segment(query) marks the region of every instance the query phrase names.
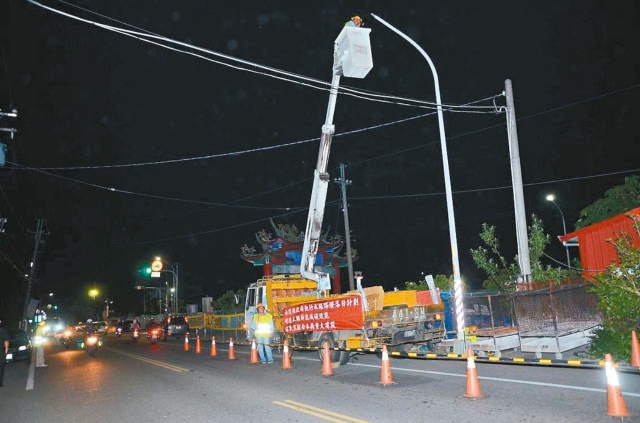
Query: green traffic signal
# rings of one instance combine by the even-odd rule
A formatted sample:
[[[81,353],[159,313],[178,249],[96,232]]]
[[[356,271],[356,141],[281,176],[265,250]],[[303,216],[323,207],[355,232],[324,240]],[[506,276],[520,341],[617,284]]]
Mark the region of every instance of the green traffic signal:
[[[149,267],[148,266],[145,270],[145,271],[147,274],[151,274],[152,273],[152,269]]]

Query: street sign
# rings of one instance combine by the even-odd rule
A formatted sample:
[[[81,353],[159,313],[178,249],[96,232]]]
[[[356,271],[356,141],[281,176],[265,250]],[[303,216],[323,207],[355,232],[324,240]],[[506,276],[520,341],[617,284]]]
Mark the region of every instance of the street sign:
[[[159,271],[154,271],[151,273],[151,277],[153,277],[157,278],[161,276],[161,272]]]
[[[151,268],[153,272],[159,272],[162,270],[163,266],[163,264],[161,260],[154,260],[151,265]]]

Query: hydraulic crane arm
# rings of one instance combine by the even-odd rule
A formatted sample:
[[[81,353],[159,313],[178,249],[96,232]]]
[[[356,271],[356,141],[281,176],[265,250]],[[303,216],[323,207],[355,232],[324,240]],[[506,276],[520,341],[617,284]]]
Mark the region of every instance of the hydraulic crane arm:
[[[314,179],[301,259],[300,272],[302,276],[318,283],[317,291],[327,291],[331,289],[329,274],[315,269],[315,263],[320,242],[328,185],[330,180],[327,169],[332,139],[335,130],[333,120],[339,84],[341,76],[364,78],[373,66],[371,55],[369,37],[370,29],[351,27],[344,27],[334,43],[334,53],[333,74],[327,111],[320,142],[317,165],[314,174]]]

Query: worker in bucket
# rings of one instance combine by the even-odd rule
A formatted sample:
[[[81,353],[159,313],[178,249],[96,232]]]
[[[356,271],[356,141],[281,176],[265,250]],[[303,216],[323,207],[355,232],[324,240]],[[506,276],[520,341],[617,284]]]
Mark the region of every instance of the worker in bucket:
[[[352,19],[346,23],[345,26],[358,27],[360,27],[362,24],[362,19],[358,16],[357,15],[350,18]]]
[[[259,312],[253,316],[251,327],[253,335],[256,339],[258,351],[261,363],[273,363],[272,351],[270,345],[270,338],[274,331],[274,327],[273,316],[265,310],[265,307],[263,303],[258,303],[256,307]]]

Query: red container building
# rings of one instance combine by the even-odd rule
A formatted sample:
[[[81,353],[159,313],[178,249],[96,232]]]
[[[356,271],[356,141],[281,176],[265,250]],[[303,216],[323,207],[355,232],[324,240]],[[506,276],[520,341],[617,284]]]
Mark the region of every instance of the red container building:
[[[622,233],[627,233],[632,239],[633,245],[636,247],[640,246],[640,238],[637,232],[633,226],[633,220],[628,214],[640,216],[640,207],[618,215],[559,237],[560,241],[566,246],[578,246],[584,277],[589,280],[593,280],[593,275],[607,271],[607,267],[613,262],[617,262],[618,258],[614,246],[609,240],[617,238]]]

